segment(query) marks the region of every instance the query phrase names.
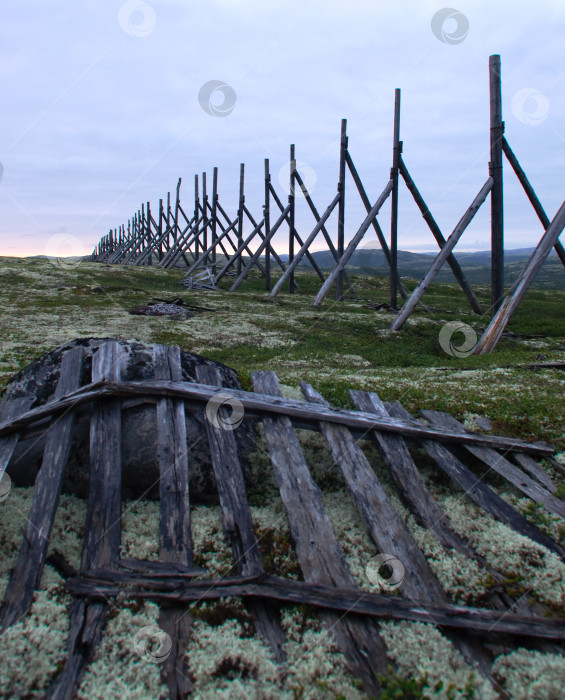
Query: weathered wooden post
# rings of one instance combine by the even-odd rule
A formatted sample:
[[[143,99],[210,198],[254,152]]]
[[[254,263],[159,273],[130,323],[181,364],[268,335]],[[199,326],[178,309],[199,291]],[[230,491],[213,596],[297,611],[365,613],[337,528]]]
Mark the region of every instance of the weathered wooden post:
[[[337,248],[338,258],[341,259],[344,253],[345,247],[344,243],[345,219],[345,188],[346,166],[346,155],[348,146],[347,129],[347,120],[342,118],[341,125],[340,150],[340,161],[339,170],[338,191],[340,198],[338,208],[338,217]],[[337,277],[336,292],[336,299],[340,302],[343,298],[343,285],[344,279],[343,272],[340,272]]]
[[[163,205],[163,200],[162,197],[159,201],[159,207],[158,234],[159,246],[158,255],[159,263],[162,259],[163,255],[163,222],[164,218]]]
[[[195,230],[196,234],[198,230],[198,225],[200,209],[199,192],[199,185],[198,176],[199,175],[195,174],[195,205],[194,212]],[[194,238],[194,259],[198,261],[199,253],[198,237],[196,235]]]
[[[396,87],[395,92],[394,123],[393,148],[393,164],[391,170],[391,178],[393,185],[391,195],[391,233],[390,256],[391,260],[390,269],[390,305],[391,309],[397,309],[398,283],[398,266],[397,262],[398,242],[398,188],[400,160],[402,149],[402,144],[399,137],[400,131],[400,116],[401,90]]]
[[[151,266],[152,264],[152,259],[153,251],[151,250],[152,244],[152,220],[150,208],[150,202],[147,202],[147,239],[149,248],[150,248],[148,257],[147,264]]]
[[[290,266],[294,258],[295,217],[295,192],[296,180],[295,176],[296,168],[295,145],[291,143],[290,150],[290,188],[288,201],[290,206],[289,213],[289,264]],[[294,295],[295,289],[294,272],[289,275],[289,292]]]
[[[503,210],[503,144],[504,124],[502,120],[501,75],[500,55],[491,55],[489,59],[490,122],[490,155],[489,172],[494,182],[491,194],[491,305],[493,314],[498,310],[504,295],[504,233]]]
[[[178,227],[179,212],[180,202],[180,189],[182,178],[179,178],[176,189],[176,198],[174,220],[173,245],[174,248],[175,243],[176,245],[179,230]]]
[[[263,208],[264,218],[264,233],[266,238],[268,238],[270,231],[270,182],[271,180],[269,159],[265,159],[265,170],[264,193],[264,204]],[[265,252],[265,266],[266,288],[267,292],[271,290],[271,265],[270,246],[267,246]]]
[[[208,238],[208,234],[207,229],[209,224],[208,211],[208,200],[207,189],[206,174],[204,171],[202,174],[202,212],[203,216],[202,221],[202,239],[201,246],[203,251],[206,251],[208,247],[207,242]],[[208,264],[206,259],[204,264]]]
[[[243,229],[244,207],[245,198],[244,195],[244,179],[245,167],[244,163],[240,163],[240,176],[239,199],[238,211],[237,228],[237,248],[241,246],[243,239]],[[238,277],[242,269],[242,254],[240,254],[237,263],[237,271]]]
[[[214,167],[213,172],[212,195],[212,225],[211,234],[212,240],[211,263],[212,274],[215,276],[216,272],[216,259],[217,237],[217,222],[218,182],[218,168]]]

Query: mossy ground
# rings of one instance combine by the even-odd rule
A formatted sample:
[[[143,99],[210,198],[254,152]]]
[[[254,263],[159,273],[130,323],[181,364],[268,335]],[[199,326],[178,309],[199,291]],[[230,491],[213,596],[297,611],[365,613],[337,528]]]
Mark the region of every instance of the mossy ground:
[[[308,381],[333,404],[350,407],[349,388],[376,391],[383,400],[400,400],[409,410],[442,409],[471,424],[475,415],[488,415],[499,433],[552,442],[560,454],[565,450],[565,373],[555,370],[531,371],[531,363],[565,361],[565,291],[532,288],[506,329],[515,335],[505,337],[492,355],[455,358],[442,351],[437,335],[447,321],[462,321],[481,333],[490,319],[472,314],[458,286],[443,284],[433,285],[405,327],[398,334],[388,331],[394,315],[365,306],[388,302],[387,279],[353,275],[357,296],[338,303],[329,296],[320,308],[310,306],[320,284],[314,275],[299,272],[297,294],[282,293],[275,304],[268,302],[263,280],[251,277],[237,293],[229,293],[227,281],[219,291],[189,291],[178,285],[184,271],[47,260],[2,258],[0,262],[0,299],[3,311],[0,323],[0,387],[31,360],[76,337],[118,337],[173,345],[221,361],[237,370],[245,388],[251,389],[252,370],[274,369],[289,396],[297,392],[300,379]],[[190,649],[191,659],[201,659],[201,684],[210,683],[210,697],[229,697],[224,692],[261,692],[259,680],[277,672],[247,638],[247,620],[241,611],[223,603],[195,612],[203,646]],[[520,566],[523,543],[463,502],[429,468],[424,475],[462,533],[473,537],[489,564],[506,572],[509,588],[527,588],[536,600],[562,611],[565,586],[553,558],[540,554],[534,565]],[[466,697],[469,670],[459,660],[443,673],[444,641],[409,623],[388,623],[382,627],[400,675],[385,682],[391,696],[399,690],[411,698],[426,694],[423,669],[416,659],[426,638],[430,680],[427,690],[434,697]],[[298,659],[308,648],[308,668],[297,666],[292,683],[283,687],[296,697],[357,697],[334,648],[319,641],[316,617],[294,608],[286,612],[285,625]],[[300,439],[351,570],[362,587],[366,561],[376,553],[363,527],[345,507],[343,484],[322,441],[306,431],[299,431]],[[300,574],[267,457],[259,443],[256,466],[265,473],[265,492],[249,492],[257,534],[262,541],[269,569],[294,578]],[[375,453],[363,449],[452,599],[479,603],[488,599],[488,576],[477,568],[462,569],[462,562],[447,560],[397,500]],[[222,576],[231,566],[217,509],[199,509],[197,561]],[[140,504],[127,508],[122,545],[129,556],[156,557],[153,504]],[[515,692],[522,681],[519,668],[548,669],[543,693],[550,692],[563,667],[559,661],[544,655],[512,665],[510,656],[498,657],[498,673]],[[187,306],[202,307],[189,318],[136,316],[128,312],[157,298],[181,297]],[[564,537],[563,529],[543,511],[493,479],[490,483],[525,513],[528,518],[558,539]],[[227,663],[237,678],[223,677],[211,649],[225,650],[227,644],[241,649],[243,656]],[[14,530],[2,576],[12,564],[25,515],[22,508]],[[68,557],[78,555],[80,539],[70,528],[57,533],[60,543],[72,536]],[[452,675],[457,690],[437,690],[439,681]],[[242,662],[254,670],[249,682],[235,672]],[[93,677],[94,664],[84,687],[92,694],[101,681]],[[134,623],[125,611],[115,624],[129,630]],[[475,289],[484,307],[489,308],[488,288]],[[324,670],[332,657],[336,670],[332,683]],[[147,607],[144,614],[151,622],[156,612]],[[410,291],[417,280],[402,280]],[[133,677],[140,661],[132,656]],[[69,496],[65,508],[78,508]],[[17,506],[17,493],[6,502]],[[100,680],[107,675],[100,660]],[[159,681],[147,678],[147,689]]]

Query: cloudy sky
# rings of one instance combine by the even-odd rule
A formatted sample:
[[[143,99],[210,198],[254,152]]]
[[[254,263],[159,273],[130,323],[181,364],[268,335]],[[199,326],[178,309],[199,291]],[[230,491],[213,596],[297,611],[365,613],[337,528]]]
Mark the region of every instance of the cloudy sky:
[[[373,202],[386,185],[391,164],[394,88],[402,88],[401,136],[406,164],[447,237],[488,176],[489,112],[488,55],[501,53],[505,133],[552,219],[565,194],[565,8],[560,0],[513,1],[453,0],[452,13],[436,14],[447,6],[442,1],[320,0],[121,0],[87,0],[76,2],[27,0],[4,4],[0,14],[0,80],[4,107],[0,113],[0,255],[88,253],[107,230],[126,222],[148,199],[154,209],[182,176],[181,202],[187,211],[193,208],[194,174],[219,168],[220,203],[232,214],[236,212],[240,162],[246,162],[246,204],[259,219],[262,211],[264,158],[270,158],[273,183],[284,200],[290,143],[296,143],[296,155],[321,212],[335,195],[338,171],[340,119],[347,117],[350,152]],[[535,245],[543,231],[508,165],[505,192],[506,244],[509,249]],[[400,192],[399,248],[409,250],[433,250],[435,245],[405,187]],[[461,240],[459,249],[486,249],[490,243],[488,201]],[[347,184],[346,235],[352,237],[364,217],[351,178]],[[199,101],[202,86],[212,81],[228,85],[223,114],[221,90]],[[299,231],[306,236],[314,223],[302,199],[299,203]],[[385,231],[390,222],[387,204],[379,218]],[[373,245],[374,233],[369,232],[364,245]]]

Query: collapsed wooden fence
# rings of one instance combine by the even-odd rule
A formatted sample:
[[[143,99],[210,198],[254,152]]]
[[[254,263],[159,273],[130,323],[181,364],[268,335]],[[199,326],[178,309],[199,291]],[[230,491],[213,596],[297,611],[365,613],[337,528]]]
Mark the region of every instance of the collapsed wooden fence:
[[[0,476],[4,471],[21,436],[38,425],[47,426],[47,441],[21,546],[0,610],[0,629],[2,633],[28,613],[46,562],[60,570],[73,597],[65,665],[53,680],[46,698],[72,698],[104,632],[111,600],[117,596],[155,601],[160,607],[159,627],[171,638],[171,650],[161,667],[171,698],[185,697],[193,687],[186,655],[192,621],[188,607],[190,602],[240,596],[254,621],[255,629],[279,664],[285,661],[285,635],[280,620],[281,604],[308,604],[316,607],[346,659],[353,675],[363,680],[365,691],[378,696],[378,673],[385,673],[390,661],[376,622],[383,619],[423,621],[437,626],[478,672],[496,684],[491,672],[492,644],[524,644],[546,651],[562,650],[565,622],[551,617],[541,603],[531,609],[523,599],[514,600],[502,587],[492,591],[490,609],[453,605],[368,461],[357,438],[371,439],[378,447],[400,498],[419,522],[431,532],[447,554],[452,548],[485,567],[498,585],[504,578],[504,572],[493,570],[466,540],[453,531],[449,517],[425,485],[412,445],[422,448],[441,472],[481,508],[512,529],[549,549],[565,562],[565,550],[498,495],[488,484],[478,465],[495,472],[549,512],[565,519],[565,503],[555,495],[556,486],[536,459],[552,458],[551,445],[470,432],[446,413],[425,412],[426,422],[414,420],[400,404],[383,404],[375,393],[349,392],[356,410],[334,409],[309,384],[301,383],[305,401],[284,399],[274,372],[253,373],[254,393],[223,388],[216,369],[200,366],[195,384],[181,380],[179,347],[154,346],[154,380],[120,381],[120,344],[106,341],[93,354],[91,383],[80,387],[82,348],[65,352],[54,398],[36,409],[18,399],[0,404]],[[121,409],[130,399],[156,404],[157,420],[156,445],[160,474],[159,562],[121,558]],[[377,550],[402,563],[406,573],[396,595],[361,591],[348,567],[301,448],[295,428],[315,430],[322,434]],[[266,575],[260,543],[255,534],[233,428],[225,429],[231,418],[225,402],[240,405],[243,421],[260,420],[280,494],[285,509],[303,581]],[[235,563],[231,578],[213,579],[193,563],[185,412],[204,412],[216,400],[219,419],[204,421],[227,541]],[[75,410],[90,406],[90,477],[82,556],[79,572],[60,556],[46,558],[69,448]]]

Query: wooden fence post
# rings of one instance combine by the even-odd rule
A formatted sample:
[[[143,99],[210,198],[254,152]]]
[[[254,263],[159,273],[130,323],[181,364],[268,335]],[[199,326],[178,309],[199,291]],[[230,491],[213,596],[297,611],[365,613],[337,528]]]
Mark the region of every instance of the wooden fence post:
[[[149,256],[148,254],[147,264],[151,266],[152,264],[152,259],[153,251],[151,250],[152,246],[152,221],[150,209],[150,202],[147,202],[147,238],[149,250]]]
[[[208,233],[207,229],[210,223],[208,217],[208,198],[207,191],[206,172],[202,172],[202,198],[203,202],[202,209],[203,214],[202,227],[202,239],[201,246],[203,251],[207,250]],[[205,260],[205,264],[207,264],[208,260]]]
[[[296,170],[295,145],[291,143],[290,148],[290,177],[289,181],[290,185],[289,197],[288,201],[290,206],[289,213],[289,254],[289,265],[291,264],[294,258],[295,217],[295,191],[296,181],[295,174]],[[295,289],[294,275],[292,272],[289,276],[289,292],[294,295]]]
[[[401,92],[399,88],[395,88],[394,124],[393,147],[393,163],[391,171],[391,178],[393,185],[391,196],[391,233],[390,256],[391,260],[390,269],[390,305],[391,309],[397,309],[398,285],[398,267],[397,262],[398,240],[398,190],[400,157],[402,150],[402,146],[399,138],[400,130],[400,114]]]
[[[268,237],[270,232],[270,179],[271,181],[269,159],[265,159],[264,168],[265,166],[264,177],[265,178],[264,185],[264,231],[265,237]],[[265,252],[265,265],[266,291],[271,291],[271,271],[270,246],[267,246]]]
[[[244,185],[245,163],[240,163],[240,176],[239,199],[238,211],[237,230],[237,248],[241,246],[243,239],[243,229],[244,207],[244,203],[245,199],[244,194]],[[237,274],[241,274],[242,264],[242,260],[240,255],[237,262]]]
[[[216,258],[217,236],[217,211],[218,189],[218,168],[214,166],[213,173],[212,196],[212,228],[211,233],[212,241],[211,264],[212,273],[215,277],[216,271]]]
[[[346,166],[346,155],[348,146],[347,129],[347,120],[342,118],[341,125],[340,150],[340,161],[339,170],[338,191],[340,198],[338,208],[337,250],[339,261],[342,257],[345,249],[344,241],[345,235],[345,188]],[[336,299],[339,301],[343,300],[343,284],[344,280],[343,271],[340,271],[337,277],[336,292]]]
[[[490,115],[490,156],[489,171],[494,183],[491,193],[491,303],[493,315],[498,309],[504,296],[504,234],[503,211],[503,170],[502,143],[504,131],[504,124],[502,120],[501,79],[500,55],[491,55],[489,59]]]

